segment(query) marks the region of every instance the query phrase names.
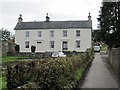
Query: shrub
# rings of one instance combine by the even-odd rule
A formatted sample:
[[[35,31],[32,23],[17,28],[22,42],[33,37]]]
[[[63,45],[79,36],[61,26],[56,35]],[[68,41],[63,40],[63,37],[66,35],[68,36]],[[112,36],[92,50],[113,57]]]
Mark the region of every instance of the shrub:
[[[86,52],[88,53],[83,53],[75,55],[70,57],[60,58],[45,58],[40,60],[24,62],[21,62],[15,66],[8,69],[7,78],[8,81],[7,86],[11,89],[15,88],[19,86],[23,86],[32,87],[32,84],[27,82],[35,82],[38,86],[39,84],[40,90],[55,90],[67,89],[71,89],[75,87],[77,82],[82,74],[88,63],[91,57],[90,55],[91,49]]]
[[[31,52],[33,52],[34,53],[36,49],[36,47],[35,46],[31,46]]]
[[[20,50],[20,46],[18,45],[15,46],[15,51],[19,52]]]

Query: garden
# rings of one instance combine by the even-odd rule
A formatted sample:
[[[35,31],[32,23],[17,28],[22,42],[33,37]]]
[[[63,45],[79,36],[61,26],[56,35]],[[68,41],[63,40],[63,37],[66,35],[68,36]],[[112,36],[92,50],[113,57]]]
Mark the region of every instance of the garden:
[[[43,58],[38,60],[28,61],[24,62],[24,58],[22,62],[22,58],[19,63],[15,63],[14,65],[8,65],[6,71],[6,77],[3,76],[2,85],[3,89],[5,88],[9,89],[13,89],[14,90],[18,88],[26,89],[27,88],[38,88],[42,90],[54,90],[58,89],[61,90],[66,88],[67,89],[74,89],[77,85],[79,81],[82,77],[82,76],[89,64],[91,64],[92,61],[94,57],[93,49],[87,49],[85,53],[77,53],[68,57],[62,58]],[[4,61],[2,62],[6,62],[8,61],[12,62],[16,61],[15,57],[8,57],[12,59],[11,60],[6,58],[7,57],[2,57],[5,59],[3,59]]]

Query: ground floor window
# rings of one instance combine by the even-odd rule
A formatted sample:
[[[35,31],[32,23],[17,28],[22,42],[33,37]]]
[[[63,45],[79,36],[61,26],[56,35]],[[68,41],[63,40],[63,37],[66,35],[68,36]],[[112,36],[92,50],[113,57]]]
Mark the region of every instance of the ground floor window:
[[[64,50],[68,50],[68,42],[67,41],[63,41],[62,44],[62,49]]]
[[[25,48],[29,48],[29,41],[25,41]]]
[[[76,48],[80,48],[80,40],[76,40]]]
[[[54,48],[54,41],[50,41],[50,48]]]

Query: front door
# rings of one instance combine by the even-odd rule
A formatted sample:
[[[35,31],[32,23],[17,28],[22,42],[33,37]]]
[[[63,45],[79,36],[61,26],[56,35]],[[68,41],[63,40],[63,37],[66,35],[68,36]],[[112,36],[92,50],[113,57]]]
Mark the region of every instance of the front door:
[[[62,44],[62,48],[63,52],[64,50],[68,50],[68,42],[67,41],[63,41]]]
[[[37,52],[42,52],[43,50],[43,46],[41,41],[37,41],[36,53]]]

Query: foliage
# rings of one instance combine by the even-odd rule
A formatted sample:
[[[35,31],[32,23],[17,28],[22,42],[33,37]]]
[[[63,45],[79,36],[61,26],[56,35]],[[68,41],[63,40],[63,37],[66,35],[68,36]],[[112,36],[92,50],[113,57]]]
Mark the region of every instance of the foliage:
[[[8,89],[18,88],[16,87],[21,86],[25,86],[32,87],[32,83],[28,83],[31,82],[35,82],[38,86],[39,84],[40,90],[55,90],[67,89],[71,89],[75,87],[77,82],[80,78],[83,72],[84,72],[84,68],[86,68],[89,61],[90,63],[93,58],[93,54],[92,49],[88,49],[86,53],[78,54],[70,57],[60,58],[47,58],[39,60],[34,61],[22,62],[21,62],[13,67],[8,67],[7,70],[7,85]]]
[[[98,41],[99,43],[101,40],[101,35],[100,30],[94,30],[92,33],[92,37],[94,42]]]
[[[36,48],[35,46],[31,46],[31,52],[35,52]]]
[[[16,44],[15,49],[18,53],[20,50],[20,46],[18,45],[17,46]]]
[[[101,36],[99,37],[101,37],[101,41],[104,41],[108,46],[113,47],[120,47],[120,42],[119,44],[120,40],[120,24],[119,26],[120,20],[120,1],[116,1],[118,2],[103,2],[102,5],[100,12],[100,14],[98,20],[100,23],[99,25],[100,29]]]
[[[6,85],[7,81],[6,83],[6,77],[0,77],[0,90],[5,89],[7,89]]]
[[[7,41],[10,37],[10,30],[9,32],[6,28],[5,31],[3,27],[0,31],[0,32],[2,35],[0,35],[1,36],[3,37],[0,37],[2,40],[3,41]],[[2,32],[3,33],[1,33],[1,32]]]

